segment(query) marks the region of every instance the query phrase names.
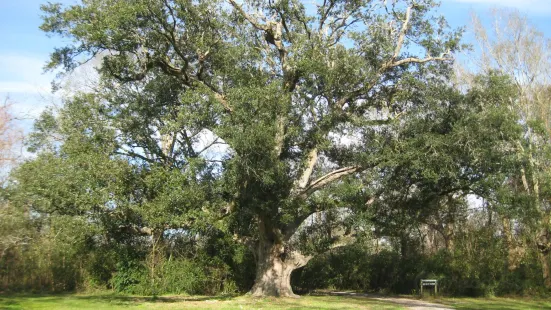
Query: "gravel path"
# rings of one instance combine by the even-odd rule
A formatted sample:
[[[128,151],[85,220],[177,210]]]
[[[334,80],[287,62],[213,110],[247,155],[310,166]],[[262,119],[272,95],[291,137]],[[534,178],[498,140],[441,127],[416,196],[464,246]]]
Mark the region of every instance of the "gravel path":
[[[361,293],[347,292],[332,292],[328,295],[349,296],[367,297],[371,299],[389,302],[405,307],[411,310],[449,310],[454,309],[447,306],[439,304],[431,303],[419,300],[405,298],[393,297],[378,297],[373,295]]]

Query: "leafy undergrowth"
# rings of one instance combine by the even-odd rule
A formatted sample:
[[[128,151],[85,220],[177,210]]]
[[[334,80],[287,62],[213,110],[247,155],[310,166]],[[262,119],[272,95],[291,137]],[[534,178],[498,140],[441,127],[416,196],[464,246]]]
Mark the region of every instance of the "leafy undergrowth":
[[[56,295],[38,296],[34,295],[6,296],[0,296],[0,309],[57,309],[61,310],[70,309],[86,310],[119,309],[294,309],[369,309],[396,310],[405,308],[385,302],[362,297],[322,296],[305,296],[298,299],[281,298],[283,299],[267,298],[258,299],[245,296],[235,297],[165,296],[156,298],[120,295],[101,295]]]
[[[551,299],[541,299],[519,298],[444,298],[442,299],[435,300],[435,302],[441,303],[459,310],[529,310],[540,309],[544,310],[548,309],[551,310]]]

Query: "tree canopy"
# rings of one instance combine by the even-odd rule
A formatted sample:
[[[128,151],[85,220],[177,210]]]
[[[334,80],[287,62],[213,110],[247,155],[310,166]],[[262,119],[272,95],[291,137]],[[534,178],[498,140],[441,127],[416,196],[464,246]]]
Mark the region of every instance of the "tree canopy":
[[[147,235],[157,242],[167,242],[171,235],[220,233],[252,248],[256,262],[256,279],[251,291],[253,295],[294,296],[290,280],[292,271],[304,266],[316,255],[347,244],[374,231],[371,225],[379,222],[379,229],[403,229],[412,218],[428,223],[441,216],[442,209],[452,214],[469,193],[488,198],[513,164],[514,142],[521,134],[516,113],[508,107],[517,99],[509,79],[494,72],[478,78],[474,87],[463,93],[452,86],[453,55],[465,47],[460,44],[462,29],[450,30],[444,18],[435,15],[436,2],[430,0],[358,1],[324,0],[308,4],[302,1],[84,0],[77,5],[44,4],[43,31],[69,39],[68,44],[55,50],[47,67],[65,74],[93,58],[102,58],[96,90],[69,97],[60,111],[46,111],[37,122],[28,145],[40,155],[13,174],[18,187],[11,199],[40,213],[78,216],[97,225],[115,239],[125,235]]]

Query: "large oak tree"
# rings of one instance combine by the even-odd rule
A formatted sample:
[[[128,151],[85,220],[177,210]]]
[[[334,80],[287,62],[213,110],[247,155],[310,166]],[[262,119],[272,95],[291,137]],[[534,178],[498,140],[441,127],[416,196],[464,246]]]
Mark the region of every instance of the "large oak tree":
[[[278,1],[106,0],[84,0],[79,4],[65,7],[59,4],[45,5],[43,31],[70,39],[67,45],[55,50],[47,67],[69,72],[92,57],[102,57],[97,92],[74,100],[69,111],[80,111],[80,117],[65,123],[62,132],[76,129],[79,133],[64,150],[57,151],[60,166],[65,154],[75,153],[101,149],[102,160],[117,160],[127,164],[112,164],[105,183],[93,181],[101,164],[92,155],[89,162],[71,166],[90,170],[91,177],[80,196],[88,197],[96,186],[120,182],[124,170],[135,175],[150,174],[133,189],[123,186],[121,191],[104,187],[102,212],[124,214],[130,227],[137,232],[162,235],[163,231],[217,222],[239,241],[249,244],[254,250],[257,263],[256,280],[251,292],[255,295],[293,296],[290,281],[291,272],[304,265],[315,254],[347,243],[359,229],[349,215],[372,204],[378,173],[375,167],[387,158],[382,151],[394,135],[389,125],[410,109],[423,104],[422,97],[427,86],[445,80],[453,53],[459,49],[460,31],[449,31],[445,20],[431,15],[436,4],[431,0],[370,0]],[[129,195],[133,198],[119,199],[115,195]],[[72,208],[79,203],[74,201],[67,205]]]

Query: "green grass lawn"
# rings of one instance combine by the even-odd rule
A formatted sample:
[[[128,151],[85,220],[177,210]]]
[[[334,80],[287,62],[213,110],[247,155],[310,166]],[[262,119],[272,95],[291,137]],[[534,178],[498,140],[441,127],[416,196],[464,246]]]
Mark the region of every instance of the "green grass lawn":
[[[234,297],[173,296],[165,296],[154,299],[149,297],[132,296],[113,294],[100,294],[90,295],[68,294],[66,295],[26,295],[0,296],[0,309],[57,309],[61,310],[72,309],[84,310],[121,309],[221,309],[312,309],[350,309],[397,310],[406,308],[391,303],[358,296],[304,296],[299,299],[279,299],[271,298],[257,299],[246,296]],[[519,298],[515,299],[505,298],[477,299],[471,298],[439,298],[428,302],[440,303],[459,310],[531,310],[536,309],[551,310],[551,300],[537,299],[527,299]]]
[[[544,310],[551,309],[551,299],[547,299],[509,298],[445,298],[436,300],[436,302],[444,304],[459,310],[531,310],[540,309]]]
[[[118,295],[67,295],[45,296],[23,295],[19,296],[0,296],[0,309],[54,309],[58,310],[73,309],[83,310],[122,309],[248,309],[340,309],[373,309],[396,310],[405,308],[388,303],[361,297],[327,296],[307,296],[297,299],[257,299],[245,296],[228,298],[206,297],[163,296],[156,299],[141,297]]]

